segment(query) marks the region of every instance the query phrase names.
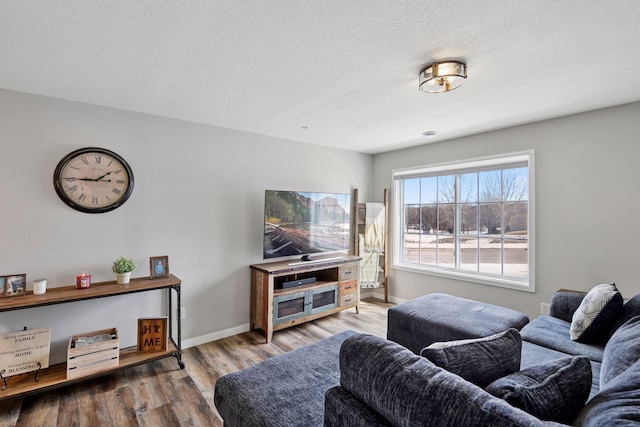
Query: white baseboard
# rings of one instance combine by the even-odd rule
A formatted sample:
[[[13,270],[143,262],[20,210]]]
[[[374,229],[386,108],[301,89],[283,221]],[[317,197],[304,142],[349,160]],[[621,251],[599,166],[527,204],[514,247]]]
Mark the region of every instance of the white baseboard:
[[[361,288],[360,293],[360,298],[362,299],[370,297],[376,298],[384,301],[384,290],[375,288]],[[407,300],[399,298],[389,295],[388,300],[392,303],[399,304],[407,301]]]
[[[396,304],[400,304],[408,301],[408,300],[392,296],[389,296],[389,301]],[[383,296],[382,298],[384,298]]]
[[[248,332],[250,328],[250,324],[245,324],[239,326],[215,332],[197,337],[192,338],[188,339],[182,341],[182,349],[188,348],[203,344],[220,339],[243,333]]]
[[[246,324],[234,327],[193,338],[182,340],[182,349],[185,349],[210,342],[246,332],[248,332],[250,327],[249,324]],[[361,289],[361,298],[373,297],[379,299],[384,300],[384,291],[376,289]],[[393,296],[389,296],[389,301],[398,304],[408,301]]]

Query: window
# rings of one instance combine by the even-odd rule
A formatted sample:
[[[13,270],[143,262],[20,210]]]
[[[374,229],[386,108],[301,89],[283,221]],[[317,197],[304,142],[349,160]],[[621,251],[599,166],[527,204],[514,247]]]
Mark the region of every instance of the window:
[[[469,161],[454,164],[438,165],[394,171],[394,189],[395,229],[394,266],[488,284],[534,291],[532,238],[533,194],[533,151],[523,154]]]

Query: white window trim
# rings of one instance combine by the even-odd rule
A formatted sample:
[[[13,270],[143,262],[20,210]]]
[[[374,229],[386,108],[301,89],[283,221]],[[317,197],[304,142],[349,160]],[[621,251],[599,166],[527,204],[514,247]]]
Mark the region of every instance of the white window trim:
[[[535,150],[527,151],[445,163],[392,170],[393,191],[392,195],[393,205],[393,235],[393,268],[401,270],[488,285],[530,292],[535,292]],[[413,175],[438,174],[466,169],[481,169],[485,167],[505,166],[527,160],[529,166],[528,173],[528,201],[529,205],[528,214],[529,245],[528,250],[528,263],[529,268],[528,281],[524,281],[502,277],[482,275],[453,269],[434,268],[424,265],[402,261],[402,246],[403,232],[402,215],[397,214],[401,211],[402,198],[398,191],[399,179],[406,179]]]

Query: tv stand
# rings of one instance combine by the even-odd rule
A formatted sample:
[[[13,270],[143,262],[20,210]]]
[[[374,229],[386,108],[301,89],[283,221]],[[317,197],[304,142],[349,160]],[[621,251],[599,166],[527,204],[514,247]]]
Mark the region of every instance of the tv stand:
[[[250,330],[260,329],[264,331],[267,344],[271,341],[273,332],[282,329],[352,308],[359,312],[359,268],[360,257],[343,255],[339,257],[320,257],[308,262],[289,263],[286,261],[251,265],[251,317]],[[289,288],[284,288],[283,283],[311,278],[315,278],[315,282]]]

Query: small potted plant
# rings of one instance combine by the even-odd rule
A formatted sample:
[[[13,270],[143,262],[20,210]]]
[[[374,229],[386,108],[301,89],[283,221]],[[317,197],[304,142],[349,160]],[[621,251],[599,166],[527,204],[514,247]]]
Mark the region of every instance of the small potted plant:
[[[132,259],[128,259],[123,257],[120,257],[114,261],[112,267],[112,272],[116,273],[117,283],[120,284],[125,284],[129,283],[132,270],[135,270],[136,266]]]

